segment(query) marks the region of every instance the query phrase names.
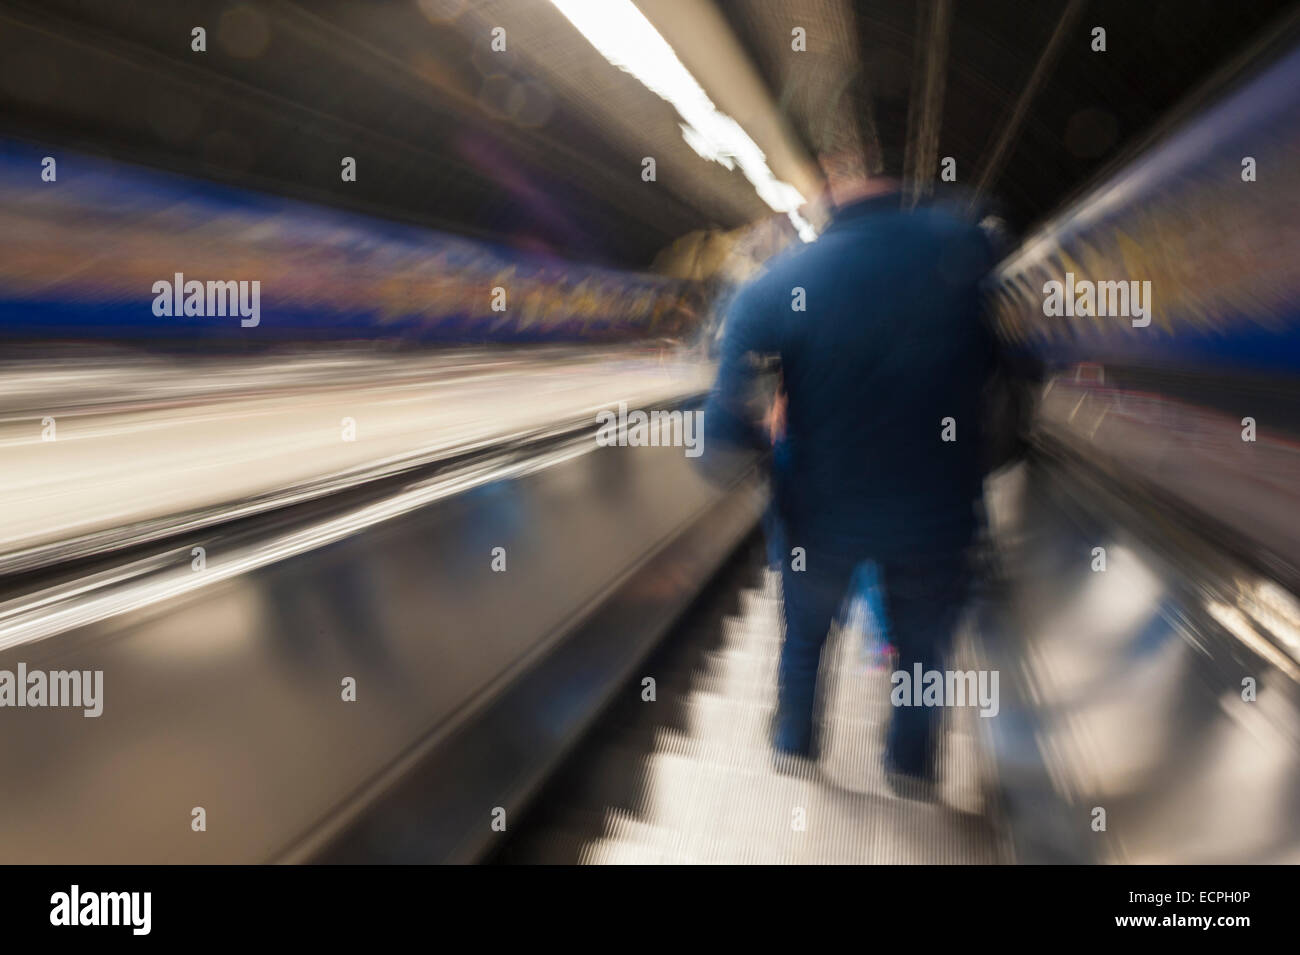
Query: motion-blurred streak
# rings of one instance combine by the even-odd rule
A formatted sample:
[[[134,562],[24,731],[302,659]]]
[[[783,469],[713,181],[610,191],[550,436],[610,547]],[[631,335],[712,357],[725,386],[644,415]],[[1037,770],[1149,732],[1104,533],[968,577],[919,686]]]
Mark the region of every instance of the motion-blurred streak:
[[[1043,364],[1048,371],[1038,410],[1041,433],[1074,449],[1085,460],[1194,509],[1204,524],[1226,530],[1267,555],[1260,559],[1292,586],[1300,585],[1300,490],[1300,190],[1300,49],[1292,48],[1243,78],[1216,103],[1166,129],[1160,139],[1038,230],[1002,264],[993,281],[992,315],[1009,349]]]
[[[56,150],[57,166],[45,163],[45,149],[0,140],[0,333],[12,358],[0,368],[0,568],[15,570],[307,499],[493,443],[582,420],[621,401],[640,407],[678,399],[708,387],[706,369],[673,349],[695,336],[706,305],[699,282],[569,263],[403,225]],[[431,343],[461,347],[430,354],[405,347]],[[30,174],[42,168],[58,169],[49,182]],[[526,352],[500,346],[546,345]]]
[[[143,340],[189,343],[239,342],[245,348],[268,342],[366,339],[466,342],[623,341],[650,336],[683,336],[691,331],[690,284],[654,275],[580,265],[381,220],[55,150],[57,182],[42,182],[39,172],[51,150],[0,140],[0,338]],[[242,323],[225,294],[214,297],[213,283],[258,283],[261,309],[254,328]]]
[[[597,413],[626,401],[631,407],[649,407],[703,392],[708,386],[708,366],[633,349],[599,350],[468,361],[463,368],[447,356],[398,355],[381,364],[359,359],[356,367],[325,355],[319,374],[312,376],[310,360],[297,359],[298,383],[274,385],[251,369],[233,377],[235,384],[258,384],[261,388],[186,395],[188,371],[183,364],[167,375],[177,391],[156,380],[150,395],[170,400],[141,402],[130,364],[114,366],[118,400],[105,404],[103,376],[96,386],[100,404],[67,407],[56,415],[10,414],[0,419],[0,527],[0,570],[27,568],[113,544],[133,543],[318,496],[415,467],[559,427],[595,426]]]
[[[1189,369],[1220,374],[1300,374],[1300,49],[1296,49],[1201,114],[1167,131],[1163,139],[1034,232],[1000,268],[993,300],[994,320],[1010,344],[1054,363],[1086,362]],[[1092,306],[1091,311],[1049,316],[1044,307],[1048,281],[1070,284],[1149,281],[1156,303],[1150,328]]]

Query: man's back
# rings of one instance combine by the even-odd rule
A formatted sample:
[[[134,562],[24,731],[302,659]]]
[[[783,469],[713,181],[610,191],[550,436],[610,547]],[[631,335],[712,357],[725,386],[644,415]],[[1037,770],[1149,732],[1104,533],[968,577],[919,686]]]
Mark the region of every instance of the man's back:
[[[776,479],[777,504],[791,535],[881,558],[951,550],[966,543],[974,526],[972,506],[980,484],[980,397],[992,350],[980,316],[978,282],[992,265],[990,248],[977,227],[936,209],[902,213],[895,194],[846,206],[818,241],[775,261],[769,271],[738,296],[728,316],[718,393],[704,419],[713,439],[728,440],[729,416],[739,413],[737,398],[748,366],[745,356],[753,352],[779,355],[788,402],[786,447]],[[804,311],[796,311],[798,288],[803,290]]]

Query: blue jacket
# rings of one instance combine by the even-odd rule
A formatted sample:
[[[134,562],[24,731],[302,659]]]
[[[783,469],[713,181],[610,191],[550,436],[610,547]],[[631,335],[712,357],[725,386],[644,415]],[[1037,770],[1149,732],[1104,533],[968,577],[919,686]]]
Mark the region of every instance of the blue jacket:
[[[765,356],[778,358],[788,402],[786,440],[774,458],[774,497],[791,547],[805,543],[879,559],[947,553],[967,545],[975,528],[974,501],[981,488],[981,392],[991,367],[992,341],[981,318],[980,282],[993,264],[993,251],[979,227],[934,207],[902,212],[897,193],[864,200],[841,208],[818,240],[776,258],[765,273],[737,294],[727,313],[717,381],[704,412],[704,457],[738,446],[764,448],[768,442],[754,418],[754,393]],[[805,310],[796,310],[801,290]]]

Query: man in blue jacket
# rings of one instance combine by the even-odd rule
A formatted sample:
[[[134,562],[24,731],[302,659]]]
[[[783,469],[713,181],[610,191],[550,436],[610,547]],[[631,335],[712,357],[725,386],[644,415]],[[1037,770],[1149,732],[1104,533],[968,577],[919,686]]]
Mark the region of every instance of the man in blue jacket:
[[[785,619],[773,744],[780,752],[815,754],[814,702],[821,649],[858,564],[869,560],[877,565],[900,671],[942,669],[968,587],[967,549],[976,530],[975,503],[981,489],[980,395],[991,364],[991,342],[981,318],[979,283],[993,263],[989,244],[977,225],[934,207],[905,210],[897,181],[872,174],[856,141],[839,136],[819,152],[834,216],[817,240],[780,256],[734,299],[727,313],[718,377],[704,415],[705,453],[729,446],[770,447],[771,435],[753,418],[754,391],[764,366],[779,365],[784,406],[784,444],[773,468],[773,503],[783,539],[782,579]],[[896,708],[887,740],[886,763],[892,778],[933,780],[939,709],[933,707]]]

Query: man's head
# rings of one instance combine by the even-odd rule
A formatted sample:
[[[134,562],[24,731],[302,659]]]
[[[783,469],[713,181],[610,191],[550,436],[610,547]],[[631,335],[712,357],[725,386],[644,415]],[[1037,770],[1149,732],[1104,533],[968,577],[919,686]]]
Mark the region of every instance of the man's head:
[[[876,131],[871,100],[865,79],[860,70],[837,84],[822,114],[813,121],[814,125],[810,132],[810,144],[824,175],[832,204],[838,207],[852,201],[898,188],[896,163],[882,146]]]

